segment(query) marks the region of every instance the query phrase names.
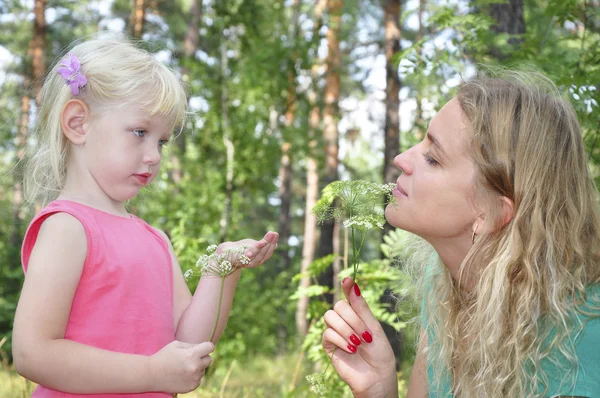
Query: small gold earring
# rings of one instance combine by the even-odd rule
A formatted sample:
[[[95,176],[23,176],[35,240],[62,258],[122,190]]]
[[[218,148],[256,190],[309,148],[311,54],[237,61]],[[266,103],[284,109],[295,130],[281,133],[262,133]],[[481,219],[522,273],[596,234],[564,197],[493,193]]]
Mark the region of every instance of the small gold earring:
[[[476,232],[478,228],[478,225],[476,225],[473,231],[472,236],[472,245],[474,244],[475,240]]]

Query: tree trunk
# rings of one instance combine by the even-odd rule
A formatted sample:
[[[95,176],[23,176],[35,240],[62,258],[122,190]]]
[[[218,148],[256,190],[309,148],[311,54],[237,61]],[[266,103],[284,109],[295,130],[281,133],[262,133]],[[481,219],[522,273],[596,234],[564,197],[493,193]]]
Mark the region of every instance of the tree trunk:
[[[192,62],[199,45],[199,26],[202,15],[202,0],[192,0],[190,11],[190,18],[188,22],[183,46],[184,50],[184,59],[181,68],[182,79],[184,83],[189,83],[191,78],[187,64]],[[173,139],[177,150],[173,151],[170,157],[172,167],[169,174],[170,180],[174,182],[176,194],[180,190],[179,185],[182,181],[184,172],[181,159],[185,156],[186,150],[186,134],[180,133]]]
[[[280,269],[285,270],[289,269],[290,261],[288,242],[290,235],[291,213],[291,204],[292,194],[291,190],[292,180],[292,167],[290,157],[291,144],[285,141],[281,146],[281,158],[279,170],[279,179],[280,183],[279,192],[280,205],[279,226],[280,243],[278,252],[280,257]]]
[[[27,91],[21,99],[20,118],[19,127],[15,141],[17,160],[13,175],[12,197],[11,202],[13,227],[9,239],[9,245],[17,254],[12,262],[15,269],[19,267],[18,250],[22,242],[24,192],[23,191],[23,160],[25,156],[29,129],[29,120],[31,105],[31,99]],[[35,0],[34,7],[33,36],[27,53],[31,59],[31,69],[24,72],[23,79],[24,88],[29,88],[32,82],[35,96],[38,104],[46,68],[45,55],[46,43],[46,23],[45,16],[46,0]]]
[[[133,38],[137,39],[141,39],[143,32],[144,25],[145,19],[145,0],[132,0],[132,8],[130,16],[130,33]]]
[[[420,84],[417,90],[418,90],[416,94],[416,119],[415,117],[416,135],[417,141],[421,141],[425,137],[426,127],[425,121],[423,117],[423,97],[420,91]],[[418,29],[417,33],[416,40],[419,41],[423,38],[424,34],[423,19],[423,13],[425,5],[425,0],[419,0],[418,19]],[[422,53],[422,45],[418,50],[421,55]]]
[[[339,148],[338,137],[339,104],[340,90],[340,80],[339,71],[341,63],[341,53],[339,43],[339,37],[343,0],[327,0],[328,21],[327,40],[328,53],[326,60],[326,75],[324,93],[323,132],[325,147],[325,168],[323,178],[323,186],[338,180],[338,166],[339,162],[338,155]],[[330,220],[322,224],[318,252],[318,258],[334,253],[334,221]],[[333,288],[334,282],[333,277],[333,267],[329,267],[319,278],[319,284]],[[333,301],[332,294],[327,294],[326,301]]]
[[[395,166],[393,162],[395,157],[399,152],[400,145],[399,126],[399,102],[400,80],[397,65],[394,64],[393,57],[400,49],[401,30],[400,27],[400,0],[386,0],[384,8],[386,75],[386,93],[385,102],[386,106],[385,129],[384,167],[383,176],[384,183],[395,182],[399,174],[399,170]]]
[[[290,235],[291,213],[291,204],[292,196],[291,192],[292,180],[291,144],[289,141],[290,135],[293,134],[293,125],[295,117],[296,103],[296,75],[295,71],[296,55],[296,51],[294,48],[290,61],[290,65],[288,69],[288,80],[286,109],[284,117],[284,127],[282,136],[284,141],[281,147],[281,158],[279,172],[279,179],[280,183],[279,194],[280,204],[279,227],[280,243],[278,252],[280,259],[280,266],[281,270],[285,270],[289,269],[291,262],[288,243]],[[293,41],[293,46],[295,46],[297,41],[297,30],[299,4],[299,0],[294,0],[293,5],[293,12],[292,23],[290,27],[290,35]]]
[[[394,165],[394,159],[400,151],[399,93],[401,86],[397,65],[393,64],[393,57],[400,49],[401,30],[400,21],[400,13],[401,7],[400,0],[386,0],[384,4],[385,42],[386,72],[386,107],[384,160],[383,179],[384,183],[395,183],[400,173],[399,169]],[[396,369],[399,370],[401,362],[401,357],[403,350],[402,339],[390,325],[382,323],[382,327],[394,351],[396,362]],[[394,302],[393,291],[386,290],[381,297],[382,302]],[[383,233],[386,234],[394,228],[386,222]]]
[[[496,33],[507,33],[511,35],[508,42],[512,47],[518,47],[523,41],[523,35],[525,32],[525,24],[523,12],[523,0],[510,0],[506,3],[494,3],[490,4],[490,15],[497,22],[491,29]],[[494,46],[491,50],[492,55],[500,61],[507,61],[511,56],[502,52],[499,48]]]
[[[45,55],[46,47],[46,33],[47,27],[45,17],[46,0],[36,0],[34,4],[34,27],[33,25],[34,35],[29,50],[32,61],[33,87],[36,100],[39,107],[41,90],[46,70],[46,59]]]
[[[309,144],[308,153],[306,161],[306,197],[305,206],[304,237],[300,272],[302,275],[300,282],[300,289],[307,289],[310,285],[310,278],[306,275],[309,266],[314,260],[316,240],[317,238],[317,222],[316,217],[312,212],[313,207],[316,205],[319,187],[318,168],[316,157],[314,153],[317,145],[316,137],[320,122],[320,109],[318,104],[316,91],[319,65],[317,60],[312,67],[312,88],[308,94],[311,107],[309,119]],[[310,297],[302,296],[297,301],[295,318],[298,341],[302,341],[306,335],[308,328],[307,311]],[[315,37],[318,37],[322,24],[322,13],[325,7],[325,0],[319,0],[315,7],[315,29],[313,30]]]
[[[184,55],[187,57],[193,57],[196,52],[198,48],[199,42],[199,28],[202,15],[202,0],[192,0],[190,11],[190,18],[188,22],[186,33],[184,39]]]
[[[226,150],[226,174],[225,195],[224,206],[220,223],[220,242],[226,241],[232,202],[233,185],[234,173],[234,164],[235,148],[232,140],[229,116],[229,103],[227,82],[228,64],[227,52],[225,38],[223,38],[220,46],[221,58],[221,124],[223,135],[223,140]]]
[[[384,6],[385,46],[386,68],[386,88],[385,105],[386,109],[385,124],[383,180],[384,183],[391,183],[395,182],[399,175],[399,170],[394,164],[394,159],[398,154],[400,150],[399,101],[400,81],[397,65],[394,64],[393,57],[400,49],[400,40],[401,36],[400,21],[400,0],[386,0]],[[384,229],[384,235],[393,228],[386,222]]]

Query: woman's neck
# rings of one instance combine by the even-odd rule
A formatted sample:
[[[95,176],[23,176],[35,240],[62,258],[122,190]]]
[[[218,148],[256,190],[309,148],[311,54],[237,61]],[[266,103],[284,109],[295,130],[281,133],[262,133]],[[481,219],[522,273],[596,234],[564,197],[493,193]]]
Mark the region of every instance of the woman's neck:
[[[447,239],[436,241],[428,241],[434,248],[442,261],[449,271],[451,275],[460,285],[464,289],[468,291],[472,290],[474,287],[476,282],[475,275],[467,270],[461,273],[461,267],[471,247],[471,241],[462,236],[452,239]]]

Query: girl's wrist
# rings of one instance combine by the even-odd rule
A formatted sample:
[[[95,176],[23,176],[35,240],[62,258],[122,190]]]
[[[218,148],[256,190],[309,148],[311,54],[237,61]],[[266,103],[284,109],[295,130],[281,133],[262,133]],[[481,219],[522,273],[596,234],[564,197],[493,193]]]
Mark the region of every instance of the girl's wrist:
[[[206,272],[200,277],[202,278],[220,280],[223,278],[227,279],[228,278],[239,275],[241,272],[242,267],[237,267],[237,268],[228,273],[227,275],[223,276],[219,274],[215,273]]]

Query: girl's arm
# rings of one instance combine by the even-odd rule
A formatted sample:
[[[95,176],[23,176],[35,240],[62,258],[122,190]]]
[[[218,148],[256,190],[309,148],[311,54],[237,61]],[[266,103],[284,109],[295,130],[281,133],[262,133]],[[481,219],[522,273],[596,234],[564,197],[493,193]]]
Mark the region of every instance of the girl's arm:
[[[214,347],[209,343],[195,347],[179,342],[171,343],[151,357],[107,351],[64,339],[73,298],[79,282],[87,252],[87,241],[84,228],[78,220],[64,212],[49,216],[43,223],[29,260],[27,273],[15,316],[13,335],[13,358],[16,369],[23,376],[37,383],[56,390],[73,393],[138,393],[150,391],[184,392],[194,389],[210,359],[207,355]],[[183,366],[178,365],[183,360]]]
[[[208,342],[217,316],[219,299],[221,287],[221,276],[202,276],[195,291],[194,296],[191,295],[182,273],[180,266],[175,256],[172,246],[169,241],[169,246],[173,267],[174,291],[174,319],[177,339],[190,343]],[[226,326],[232,305],[236,287],[242,270],[238,269],[224,278],[223,292],[217,326],[212,341],[215,345]],[[271,257],[277,245],[278,234],[269,231],[261,241],[247,240],[234,243],[221,244],[228,246],[247,245],[252,253],[250,266],[258,266]],[[162,233],[167,240],[166,234]]]

